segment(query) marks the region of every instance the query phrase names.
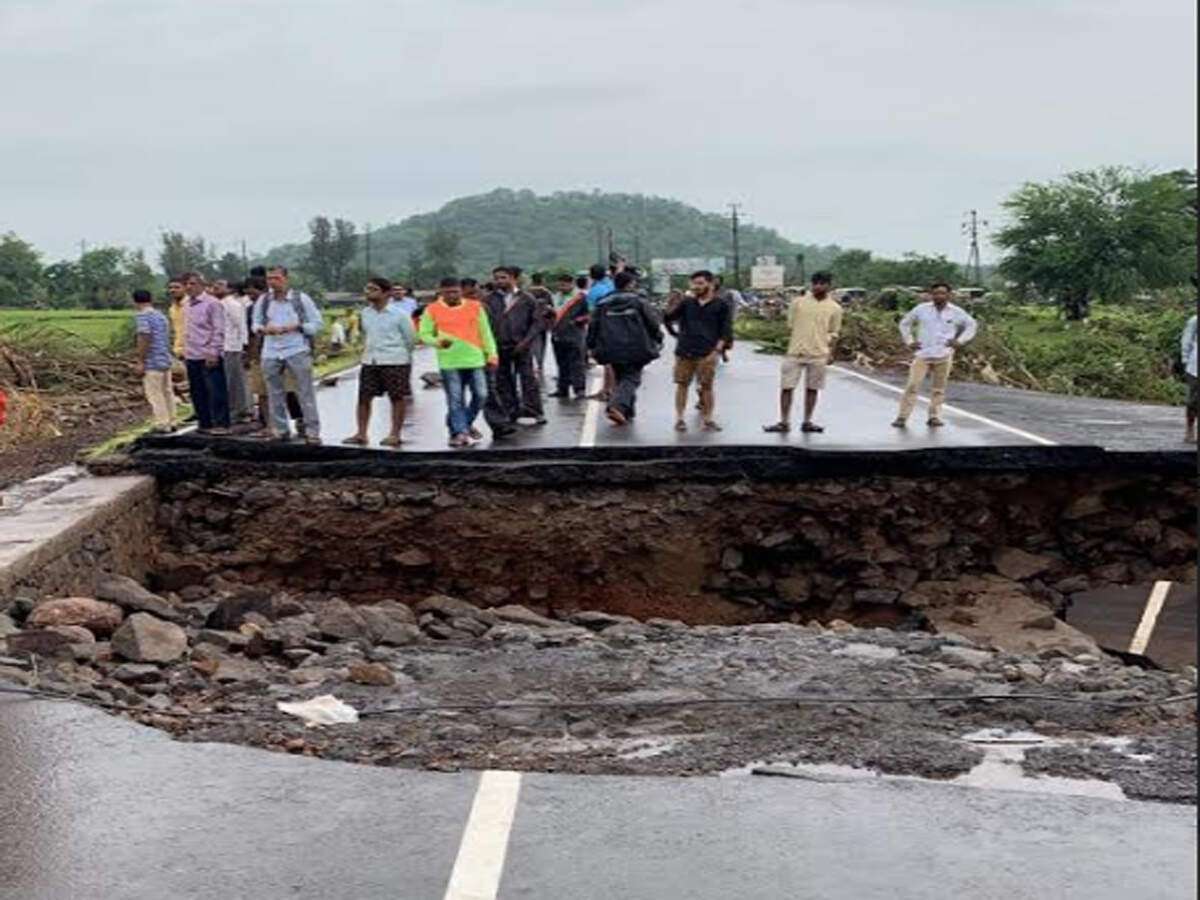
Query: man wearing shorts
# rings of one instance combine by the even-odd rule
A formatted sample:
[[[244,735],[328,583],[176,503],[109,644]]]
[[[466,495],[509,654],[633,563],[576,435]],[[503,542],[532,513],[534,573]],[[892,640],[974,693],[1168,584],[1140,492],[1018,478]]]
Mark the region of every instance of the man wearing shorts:
[[[675,398],[676,430],[682,432],[688,429],[684,419],[689,387],[693,380],[698,380],[702,429],[709,431],[721,430],[714,418],[715,403],[714,384],[717,363],[722,353],[733,341],[731,306],[716,295],[714,274],[704,269],[691,275],[691,295],[676,298],[665,313],[663,322],[677,331],[676,356],[674,379],[676,386]]]
[[[417,339],[411,315],[403,306],[391,299],[392,285],[388,278],[370,277],[364,290],[367,304],[360,314],[363,342],[362,366],[360,370],[357,409],[357,432],[344,440],[345,444],[362,446],[368,444],[368,430],[373,399],[386,393],[391,403],[391,425],[389,434],[379,442],[384,446],[398,446],[401,442],[400,432],[405,416],[405,386],[411,377],[412,353]]]
[[[812,420],[820,393],[824,386],[827,366],[831,361],[842,323],[842,306],[831,295],[832,276],[827,272],[816,272],[811,279],[811,290],[793,299],[788,310],[790,336],[788,348],[781,364],[780,419],[777,423],[764,427],[765,432],[786,433],[791,430],[790,417],[794,393],[803,377],[805,383],[804,418],[800,431],[807,433],[821,433],[824,429]]]

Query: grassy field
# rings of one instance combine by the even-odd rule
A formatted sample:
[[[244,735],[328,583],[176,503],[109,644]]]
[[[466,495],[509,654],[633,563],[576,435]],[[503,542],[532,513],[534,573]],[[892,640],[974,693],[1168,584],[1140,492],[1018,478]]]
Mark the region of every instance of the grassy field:
[[[52,325],[71,332],[101,347],[108,347],[132,316],[132,310],[40,310],[0,308],[0,331],[10,325],[32,323]]]

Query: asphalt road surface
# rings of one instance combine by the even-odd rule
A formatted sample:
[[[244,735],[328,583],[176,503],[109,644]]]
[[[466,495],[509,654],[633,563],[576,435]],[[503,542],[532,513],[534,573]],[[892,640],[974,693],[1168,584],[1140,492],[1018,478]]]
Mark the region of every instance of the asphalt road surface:
[[[716,387],[717,419],[724,428],[720,433],[701,432],[698,411],[688,409],[689,432],[674,432],[672,357],[669,352],[646,369],[638,400],[638,417],[630,426],[614,429],[603,415],[603,404],[596,401],[562,401],[546,397],[547,425],[523,427],[516,437],[495,445],[527,448],[614,445],[667,446],[694,444],[757,445],[787,444],[825,450],[855,449],[900,450],[942,447],[1021,445],[1062,443],[996,419],[955,408],[944,409],[944,428],[927,429],[924,403],[918,406],[905,430],[890,427],[898,409],[899,391],[884,381],[839,367],[830,371],[815,419],[827,429],[822,435],[799,432],[801,392],[797,391],[793,431],[787,435],[767,434],[761,428],[778,420],[779,357],[759,354],[749,345],[737,345],[730,363],[720,366]],[[406,450],[430,451],[446,449],[445,402],[441,389],[424,389],[418,374],[435,368],[434,352],[425,347],[418,352],[413,378],[415,395],[403,434]],[[324,442],[334,445],[353,433],[358,384],[357,369],[339,375],[335,386],[323,388],[318,392]],[[375,400],[370,436],[374,446],[386,433],[390,409],[386,398]],[[589,391],[599,388],[602,369],[596,366],[589,371]],[[547,353],[546,392],[554,389],[552,354]]]
[[[748,776],[679,779],[560,776],[503,772],[438,774],[322,761],[235,746],[175,743],[167,735],[76,704],[0,696],[0,894],[1,900],[161,900],[165,898],[339,898],[405,900],[562,900],[746,900],[1054,897],[1058,900],[1171,900],[1196,896],[1195,810],[1189,807],[907,782],[832,783]]]

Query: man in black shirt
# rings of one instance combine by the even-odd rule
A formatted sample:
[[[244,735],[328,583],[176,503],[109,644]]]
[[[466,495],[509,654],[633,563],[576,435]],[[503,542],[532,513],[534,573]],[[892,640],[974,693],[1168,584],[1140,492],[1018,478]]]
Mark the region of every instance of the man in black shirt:
[[[636,397],[644,367],[660,355],[662,330],[646,299],[637,289],[637,277],[631,272],[623,269],[614,276],[615,293],[608,295],[594,309],[588,329],[587,345],[597,362],[613,367],[614,388],[605,413],[614,426],[624,426],[634,418],[636,413]]]
[[[714,418],[715,400],[713,388],[717,363],[722,353],[733,341],[731,305],[716,296],[714,274],[702,269],[691,276],[691,295],[676,298],[668,307],[664,319],[678,331],[674,377],[676,386],[675,405],[676,417],[675,430],[682,432],[688,430],[684,417],[690,385],[694,378],[699,384],[702,428],[707,431],[721,431]]]

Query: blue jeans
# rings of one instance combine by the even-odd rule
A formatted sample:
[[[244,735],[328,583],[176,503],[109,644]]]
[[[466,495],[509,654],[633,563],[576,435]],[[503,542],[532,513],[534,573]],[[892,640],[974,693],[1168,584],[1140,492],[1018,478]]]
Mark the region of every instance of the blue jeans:
[[[188,379],[189,391],[199,428],[205,430],[215,427],[229,428],[230,419],[225,372],[221,361],[214,367],[209,367],[204,360],[193,360],[189,359],[184,361]]]
[[[473,369],[449,369],[441,371],[442,381],[447,400],[447,426],[451,437],[469,432],[488,396],[488,390],[486,374],[483,368]],[[466,402],[466,394],[469,388],[471,396],[470,402]]]

